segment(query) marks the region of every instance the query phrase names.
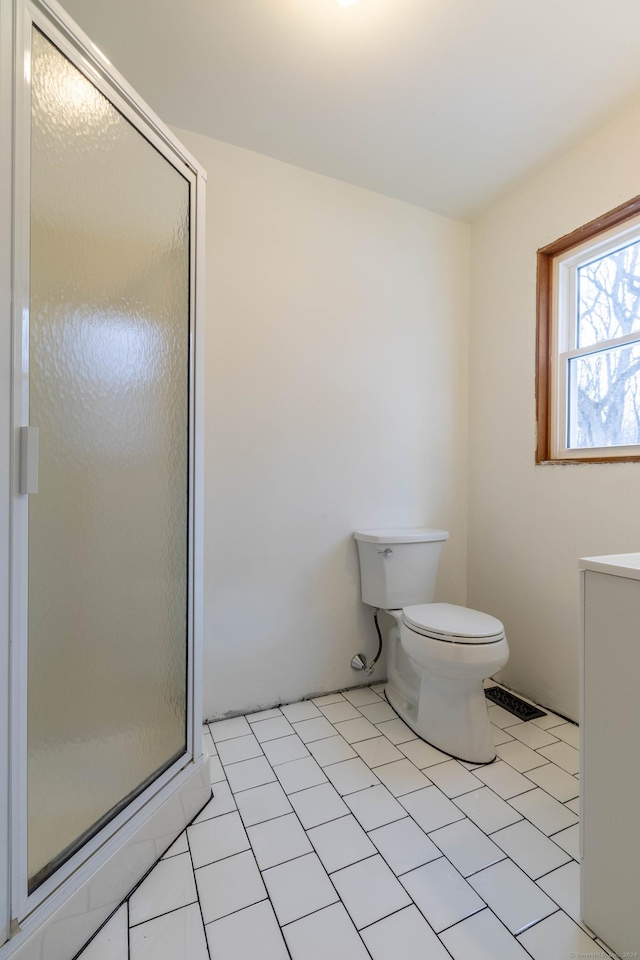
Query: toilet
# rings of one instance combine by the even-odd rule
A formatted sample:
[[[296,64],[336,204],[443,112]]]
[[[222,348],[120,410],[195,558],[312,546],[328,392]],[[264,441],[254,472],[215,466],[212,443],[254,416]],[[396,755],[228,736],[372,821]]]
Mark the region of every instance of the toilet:
[[[485,613],[452,604],[432,602],[441,548],[450,535],[444,530],[421,528],[359,531],[355,533],[360,561],[362,602],[389,615],[387,642],[388,679],[385,690],[387,700],[404,722],[425,741],[453,757],[472,763],[487,763],[495,760],[496,752],[491,733],[483,681],[508,663],[509,651],[503,625],[499,620]]]

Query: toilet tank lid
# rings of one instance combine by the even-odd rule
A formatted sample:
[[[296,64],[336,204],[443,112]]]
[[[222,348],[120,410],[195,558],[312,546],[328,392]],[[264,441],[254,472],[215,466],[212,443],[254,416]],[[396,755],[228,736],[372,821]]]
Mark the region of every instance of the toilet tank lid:
[[[359,531],[355,532],[353,536],[358,541],[389,544],[398,543],[441,541],[449,539],[449,533],[443,530],[430,528],[390,528]]]
[[[401,618],[410,628],[414,628],[417,632],[436,633],[445,637],[452,636],[460,639],[469,638],[477,641],[503,636],[504,626],[498,619],[488,614],[468,608],[446,603],[431,603],[404,607]]]

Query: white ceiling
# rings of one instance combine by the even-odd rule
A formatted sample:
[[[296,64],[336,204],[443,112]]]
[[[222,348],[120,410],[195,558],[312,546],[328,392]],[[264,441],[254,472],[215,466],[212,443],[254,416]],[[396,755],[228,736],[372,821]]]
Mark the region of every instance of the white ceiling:
[[[640,1],[630,0],[359,0],[344,7],[336,0],[62,0],[67,10],[166,122],[240,146],[461,219],[471,219],[496,198],[601,124],[624,100],[640,91]]]

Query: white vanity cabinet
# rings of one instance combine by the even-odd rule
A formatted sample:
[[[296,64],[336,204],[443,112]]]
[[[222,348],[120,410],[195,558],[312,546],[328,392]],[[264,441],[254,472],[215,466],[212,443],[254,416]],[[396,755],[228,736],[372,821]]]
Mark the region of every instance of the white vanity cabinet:
[[[640,553],[588,558],[580,560],[582,613],[580,715],[581,747],[581,906],[583,922],[622,957],[640,957]]]

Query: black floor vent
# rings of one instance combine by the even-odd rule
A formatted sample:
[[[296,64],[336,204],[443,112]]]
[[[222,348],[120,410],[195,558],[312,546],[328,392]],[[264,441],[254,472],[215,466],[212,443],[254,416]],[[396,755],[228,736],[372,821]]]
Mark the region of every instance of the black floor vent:
[[[525,721],[544,716],[546,713],[519,698],[510,692],[500,687],[496,686],[485,690],[485,696],[490,700],[520,719]]]

